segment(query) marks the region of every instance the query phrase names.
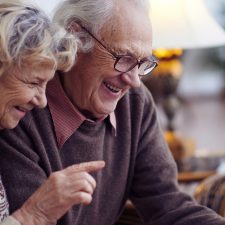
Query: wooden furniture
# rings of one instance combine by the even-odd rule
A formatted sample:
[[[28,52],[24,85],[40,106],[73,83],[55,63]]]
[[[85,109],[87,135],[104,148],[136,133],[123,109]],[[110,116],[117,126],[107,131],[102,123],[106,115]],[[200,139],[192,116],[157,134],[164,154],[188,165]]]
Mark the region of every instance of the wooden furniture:
[[[195,171],[193,172],[182,172],[178,174],[178,182],[181,183],[187,183],[192,182],[201,181],[217,173],[214,171]]]
[[[222,216],[225,217],[225,175],[222,175],[216,174],[214,175],[209,177],[203,181],[199,183],[199,184],[196,189],[195,194],[195,199],[201,204],[210,208]]]
[[[125,204],[124,210],[121,216],[118,221],[115,225],[143,225],[143,223],[140,218],[135,208],[131,202],[129,201],[127,201],[126,206]]]

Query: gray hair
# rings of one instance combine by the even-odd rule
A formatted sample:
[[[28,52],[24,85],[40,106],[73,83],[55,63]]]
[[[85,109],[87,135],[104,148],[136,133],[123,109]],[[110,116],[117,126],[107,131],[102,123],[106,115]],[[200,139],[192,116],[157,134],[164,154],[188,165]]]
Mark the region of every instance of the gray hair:
[[[77,50],[78,40],[72,35],[66,32],[64,28],[52,23],[49,17],[39,8],[30,3],[30,1],[16,0],[0,0],[0,76],[8,69],[14,67],[20,67],[28,65],[31,66],[36,65],[40,66],[42,65],[51,66],[52,68],[66,71],[70,69],[74,63],[75,57]]]
[[[115,7],[118,1],[124,1],[122,0],[64,0],[58,7],[53,18],[53,20],[61,25],[67,29],[69,29],[72,23],[75,22],[89,29],[94,35],[99,36],[100,31],[104,26],[111,18],[113,14],[114,7]],[[90,50],[93,46],[93,41],[85,32],[81,30],[82,31],[74,32],[80,39],[85,40],[83,46],[80,46],[82,51],[86,51]],[[128,4],[132,3],[141,8],[148,9],[149,1],[147,0],[127,0]]]

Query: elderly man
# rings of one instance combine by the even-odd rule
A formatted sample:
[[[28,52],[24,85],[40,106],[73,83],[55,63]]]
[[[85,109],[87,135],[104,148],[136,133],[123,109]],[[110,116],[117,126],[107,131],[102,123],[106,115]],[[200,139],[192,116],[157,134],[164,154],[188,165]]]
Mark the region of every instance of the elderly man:
[[[96,180],[96,188],[93,194],[87,190],[83,190],[83,194],[88,193],[92,200],[88,206],[81,204],[75,204],[56,224],[61,225],[109,225],[116,222],[126,201],[130,197],[146,224],[163,225],[220,225],[225,224],[225,220],[214,213],[210,210],[198,205],[188,196],[178,190],[176,179],[176,166],[164,141],[157,122],[155,107],[151,96],[141,82],[140,76],[148,74],[157,64],[152,55],[151,39],[152,35],[151,25],[149,20],[147,0],[67,0],[61,5],[55,15],[55,19],[73,33],[80,37],[80,47],[75,65],[69,73],[58,73],[49,85],[47,91],[48,107],[43,110],[36,109],[27,115],[15,130],[2,132],[0,140],[1,147],[0,156],[0,164],[2,176],[7,193],[11,211],[21,206],[25,200],[30,196],[51,173],[73,164],[98,160],[105,160],[105,166],[103,170],[90,174]]]

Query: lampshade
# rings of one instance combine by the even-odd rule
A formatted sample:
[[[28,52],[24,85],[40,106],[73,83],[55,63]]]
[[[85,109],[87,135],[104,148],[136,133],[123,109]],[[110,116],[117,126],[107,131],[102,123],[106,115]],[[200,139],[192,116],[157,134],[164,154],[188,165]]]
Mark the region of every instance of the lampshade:
[[[225,45],[225,32],[214,19],[211,15],[207,9],[203,0],[150,0],[150,17],[152,21],[153,27],[153,48],[164,48],[168,49],[175,48],[180,48],[187,49],[192,48],[213,47]]]

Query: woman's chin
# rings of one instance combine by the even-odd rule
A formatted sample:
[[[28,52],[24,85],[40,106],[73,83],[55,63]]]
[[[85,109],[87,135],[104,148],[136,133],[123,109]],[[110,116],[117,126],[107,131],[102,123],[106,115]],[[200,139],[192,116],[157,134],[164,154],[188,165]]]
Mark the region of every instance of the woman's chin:
[[[3,129],[13,129],[18,125],[19,121],[12,121],[8,122],[6,121],[1,123],[0,121],[0,130]]]

